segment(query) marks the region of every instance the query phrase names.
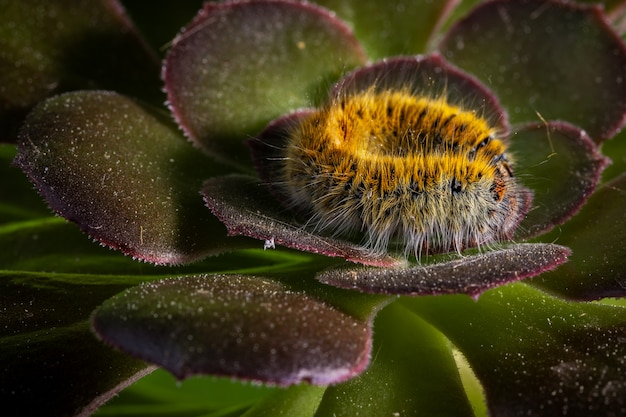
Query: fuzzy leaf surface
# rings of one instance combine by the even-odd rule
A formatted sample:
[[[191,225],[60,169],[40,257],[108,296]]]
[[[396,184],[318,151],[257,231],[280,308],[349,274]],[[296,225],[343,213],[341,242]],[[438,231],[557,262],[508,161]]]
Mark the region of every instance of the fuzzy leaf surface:
[[[599,6],[579,5],[573,2],[528,0],[516,1],[497,0],[486,2],[473,9],[471,13],[451,28],[440,45],[441,52],[450,61],[478,77],[496,93],[507,110],[513,123],[538,121],[537,112],[546,120],[564,120],[581,127],[597,142],[609,138],[623,125],[626,108],[626,47],[607,21]]]
[[[533,280],[539,286],[567,297],[583,300],[592,300],[607,297],[622,297],[626,296],[626,228],[626,173],[616,179],[601,186],[590,198],[578,214],[568,222],[541,239],[555,240],[572,248],[574,254],[568,264],[564,265],[562,269],[545,274]]]
[[[519,283],[498,288],[483,294],[477,302],[464,296],[403,298],[402,303],[446,335],[465,356],[484,387],[490,415],[497,417],[517,415],[534,416],[559,415],[621,415],[626,409],[626,371],[624,361],[626,354],[626,311],[623,307],[569,302],[549,296],[527,285]]]
[[[19,151],[16,162],[28,175],[53,209],[67,219],[77,223],[82,230],[104,244],[136,258],[158,264],[174,264],[187,262],[237,247],[237,240],[229,239],[234,246],[224,246],[226,235],[223,226],[203,208],[202,199],[198,192],[204,179],[221,168],[207,160],[180,136],[163,115],[117,93],[98,91],[80,91],[57,96],[42,103],[28,117],[20,135]]]
[[[345,1],[337,0],[315,0],[316,3],[328,8],[334,12],[351,27],[357,37],[362,43],[370,59],[375,60],[397,55],[413,55],[426,52],[432,47],[431,43],[438,30],[447,16],[458,2],[457,0],[434,1],[424,0],[406,0],[396,1],[392,4],[373,0],[360,1],[356,0]]]
[[[212,178],[204,183],[203,193],[208,207],[227,227],[230,235],[243,235],[265,240],[267,246],[283,245],[288,247],[328,256],[341,257],[350,261],[368,265],[385,266],[399,265],[401,261],[386,255],[373,255],[365,248],[350,242],[338,239],[326,237],[313,233],[300,226],[255,178],[238,175]]]
[[[171,279],[144,284],[128,290],[104,303],[95,313],[93,323],[95,331],[106,342],[145,360],[158,364],[180,378],[198,374],[222,375],[285,385],[306,381],[316,384],[327,384],[341,381],[361,372],[368,363],[371,346],[371,334],[370,323],[356,319],[302,292],[294,291],[276,281],[244,275],[210,275]]]
[[[595,189],[604,168],[611,162],[599,152],[598,148],[589,136],[578,127],[562,122],[549,122],[545,124],[530,124],[519,127],[511,139],[509,149],[515,164],[515,176],[534,192],[533,206],[520,225],[516,234],[517,239],[525,239],[545,233],[554,227],[564,223],[577,213]]]
[[[570,253],[569,248],[551,244],[517,244],[501,249],[454,258],[455,255],[438,256],[436,261],[420,266],[393,268],[348,267],[326,270],[317,275],[317,279],[326,284],[348,289],[355,289],[366,293],[408,295],[421,295],[466,294],[474,297],[491,288],[530,277],[555,268],[566,261]]]
[[[236,165],[243,166],[249,164],[249,155],[243,144],[247,136],[258,132],[271,120],[294,109],[311,105],[343,72],[365,62],[365,56],[360,46],[348,28],[324,9],[306,4],[278,0],[270,1],[207,3],[195,19],[175,39],[166,60],[163,72],[168,99],[175,117],[188,136],[204,149]]]

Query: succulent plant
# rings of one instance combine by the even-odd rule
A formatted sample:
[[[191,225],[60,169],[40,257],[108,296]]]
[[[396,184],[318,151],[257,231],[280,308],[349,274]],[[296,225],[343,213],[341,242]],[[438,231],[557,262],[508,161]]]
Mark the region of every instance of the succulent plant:
[[[0,1],[4,14],[0,21],[0,171],[0,267],[4,321],[1,399],[20,415],[89,415],[120,392],[101,412],[123,414],[128,406],[139,406],[147,415],[167,401],[174,415],[411,415],[469,416],[618,415],[626,413],[625,219],[626,151],[620,131],[626,119],[626,49],[622,16],[626,3],[547,0],[431,1],[320,1],[264,0],[146,4],[110,0]],[[308,191],[308,177],[290,193],[282,184],[301,174],[285,174],[288,148],[297,129],[314,129],[333,109],[354,105],[340,100],[392,97],[450,117],[428,119],[433,130],[451,123],[459,138],[474,119],[486,123],[493,135],[453,143],[473,161],[485,146],[503,146],[483,174],[497,176],[486,198],[495,198],[502,213],[488,225],[505,225],[491,236],[469,223],[448,242],[443,209],[431,231],[407,238],[406,226],[373,227],[362,211],[388,210],[377,221],[393,216],[398,202],[366,207],[367,194],[352,181],[325,182],[330,173],[315,166],[305,173],[326,188]],[[293,202],[330,201],[330,214],[348,199],[325,199],[326,189],[351,193],[351,219],[336,223],[332,215],[316,217]],[[159,367],[182,379],[199,374],[211,376],[182,383],[199,389],[193,396],[175,387]],[[459,195],[469,183],[450,177],[444,185]],[[356,170],[358,159],[346,162],[348,176]],[[395,194],[413,193],[416,186],[406,185]],[[360,116],[346,111],[348,123]]]

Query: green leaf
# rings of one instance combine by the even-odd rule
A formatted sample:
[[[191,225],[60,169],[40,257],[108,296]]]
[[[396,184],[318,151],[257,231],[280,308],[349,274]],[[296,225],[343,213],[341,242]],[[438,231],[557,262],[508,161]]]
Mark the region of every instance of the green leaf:
[[[371,345],[371,332],[369,320],[359,320],[313,297],[272,280],[242,275],[205,275],[151,282],[128,290],[106,301],[96,312],[93,318],[93,326],[98,335],[106,342],[135,356],[164,367],[180,379],[199,374],[225,375],[249,380],[288,385],[306,381],[316,384],[326,384],[341,381],[361,372],[368,364]]]
[[[555,268],[566,261],[571,251],[566,247],[550,244],[517,244],[484,253],[472,253],[457,258],[453,255],[435,257],[425,265],[395,268],[379,268],[355,266],[326,270],[318,274],[316,278],[323,283],[346,289],[355,289],[366,293],[406,295],[435,295],[459,293],[477,297],[483,292],[494,287],[533,276]]]
[[[50,216],[50,210],[43,202],[40,196],[34,191],[26,176],[16,167],[11,166],[11,161],[14,159],[16,152],[15,146],[6,144],[0,144],[0,178],[2,178],[2,184],[0,187],[0,228],[6,223],[31,220],[39,218]]]
[[[325,387],[312,386],[307,384],[302,384],[278,391],[264,400],[242,415],[242,417],[263,417],[267,416],[278,417],[289,417],[293,416],[304,417],[313,417],[314,413],[318,406],[325,389]]]
[[[490,415],[495,417],[516,415],[535,416],[558,415],[621,415],[626,407],[626,367],[624,361],[626,354],[626,310],[622,307],[568,302],[547,295],[527,285],[518,283],[492,290],[482,295],[478,301],[462,296],[402,298],[402,303],[442,332],[461,350],[484,386]]]
[[[626,174],[622,175],[614,180],[601,186],[589,199],[578,215],[556,230],[541,239],[557,241],[572,248],[573,254],[571,261],[558,270],[540,276],[533,280],[535,284],[567,297],[586,300],[608,297],[622,297],[626,296],[626,234]]]
[[[600,154],[597,147],[589,136],[578,127],[561,122],[549,122],[545,124],[532,124],[519,127],[510,142],[510,152],[515,164],[515,174],[522,183],[534,192],[533,204],[534,208],[529,211],[519,227],[515,236],[519,239],[525,239],[542,234],[565,222],[575,215],[595,189],[603,170],[610,162],[607,158]]]
[[[443,55],[453,63],[477,76],[495,92],[509,112],[510,119],[513,123],[538,121],[537,112],[546,120],[564,120],[580,126],[596,141],[612,137],[623,124],[626,107],[626,46],[609,25],[600,8],[580,5],[570,2],[534,0],[507,1],[499,0],[482,3],[447,33],[440,46]]]
[[[416,316],[399,305],[395,303],[380,311],[375,321],[374,328],[376,335],[373,352],[374,358],[370,367],[361,375],[354,379],[327,389],[315,416],[367,416],[376,417],[388,415],[415,416],[473,416],[459,376],[449,341],[435,329]]]
[[[211,210],[226,226],[230,235],[242,235],[264,240],[267,247],[279,245],[334,257],[341,257],[353,262],[379,266],[396,266],[402,262],[388,255],[374,255],[366,247],[359,246],[348,241],[322,236],[306,230],[297,223],[265,188],[255,178],[238,175],[213,178],[204,183],[203,192],[207,205]]]
[[[614,137],[614,138],[601,144],[601,150],[603,154],[610,158],[611,163],[603,172],[601,180],[605,183],[610,181],[618,177],[622,174],[626,172],[626,130],[623,130]]]
[[[158,417],[205,416],[220,416],[241,415],[254,404],[266,398],[272,398],[272,394],[282,390],[275,387],[239,383],[228,378],[202,377],[191,378],[184,381],[178,381],[165,370],[159,369],[131,386],[112,399],[97,411],[95,416],[135,417],[141,415]]]
[[[202,180],[221,170],[219,166],[207,160],[180,137],[164,116],[126,97],[111,92],[83,91],[56,96],[42,103],[29,115],[21,132],[19,150],[16,163],[26,172],[53,209],[64,217],[78,224],[81,229],[104,244],[136,258],[158,264],[184,263],[238,247],[246,242],[226,238],[225,229],[204,207],[199,192]]]
[[[24,415],[43,415],[70,416],[82,412],[86,415],[124,387],[151,370],[147,364],[114,351],[98,342],[89,329],[88,315],[102,301],[129,285],[128,281],[122,282],[103,277],[80,278],[66,275],[10,272],[0,272],[0,309],[3,313],[0,319],[0,367],[3,371],[3,382],[0,388],[0,397],[5,408]]]
[[[3,11],[3,17],[0,21],[0,86],[0,139],[13,139],[19,122],[28,110],[38,102],[55,93],[71,90],[90,88],[114,89],[155,102],[162,102],[157,57],[140,38],[118,2],[114,0],[28,0],[21,1],[1,0],[0,7]]]
[[[392,56],[403,55],[413,55],[425,52],[432,48],[431,44],[436,33],[445,18],[453,8],[456,1],[400,0],[392,3],[375,0],[316,0],[315,2],[333,11],[352,28],[356,36],[363,44],[370,59],[377,60]]]
[[[201,147],[244,169],[250,169],[249,154],[241,144],[247,136],[258,132],[272,119],[297,108],[309,106],[326,93],[329,83],[335,80],[345,71],[365,62],[364,54],[356,40],[344,24],[324,10],[307,4],[279,0],[274,2],[244,2],[208,3],[195,19],[174,41],[166,60],[164,71],[165,86],[173,113],[183,129]]]

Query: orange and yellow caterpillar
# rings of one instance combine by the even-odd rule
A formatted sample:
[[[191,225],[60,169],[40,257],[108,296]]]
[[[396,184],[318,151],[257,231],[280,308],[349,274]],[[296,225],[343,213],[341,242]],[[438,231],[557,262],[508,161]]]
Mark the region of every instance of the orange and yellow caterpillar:
[[[364,233],[366,245],[376,252],[386,252],[391,246],[419,258],[422,254],[455,251],[512,238],[515,229],[530,205],[531,193],[516,183],[506,149],[506,144],[485,119],[472,112],[450,104],[443,98],[433,99],[413,94],[407,90],[378,90],[372,89],[337,98],[312,113],[292,128],[284,148],[278,186],[288,199],[288,204],[307,216],[309,225],[317,230],[337,235]]]

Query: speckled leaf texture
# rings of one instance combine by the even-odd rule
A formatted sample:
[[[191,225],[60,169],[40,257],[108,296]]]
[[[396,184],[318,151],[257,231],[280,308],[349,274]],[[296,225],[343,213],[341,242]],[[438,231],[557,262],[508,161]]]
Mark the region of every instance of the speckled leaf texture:
[[[243,142],[246,136],[257,132],[272,119],[299,107],[311,105],[320,94],[347,69],[365,63],[365,55],[347,26],[323,9],[311,5],[287,1],[265,1],[208,3],[191,24],[175,38],[164,66],[163,75],[170,105],[177,120],[188,136],[204,149],[221,158],[239,165],[249,161]]]
[[[403,262],[386,254],[378,255],[373,255],[367,249],[352,242],[318,235],[313,233],[294,223],[291,216],[283,214],[285,210],[280,205],[256,179],[251,177],[233,175],[233,176],[213,178],[205,182],[203,192],[207,206],[227,227],[230,235],[242,235],[264,240],[266,245],[281,245],[310,252],[336,257],[341,257],[353,262],[378,266],[397,266]]]
[[[516,165],[515,172],[520,181],[534,192],[533,207],[521,224],[516,235],[518,239],[527,239],[547,232],[556,226],[564,223],[576,214],[596,188],[603,170],[610,164],[610,160],[601,154],[592,139],[581,128],[562,122],[547,122],[518,126],[510,141],[510,154]]]
[[[464,354],[483,385],[490,415],[494,417],[509,416],[584,416],[589,415],[618,416],[626,411],[626,383],[624,379],[626,350],[624,335],[626,328],[626,311],[623,307],[569,302],[553,297],[522,284],[517,284],[499,288],[484,294],[477,302],[462,296],[453,296],[444,301],[434,297],[403,298],[402,303],[447,336]]]
[[[443,262],[405,268],[359,268],[353,267],[326,271],[319,274],[316,278],[324,283],[342,288],[353,289],[370,293],[419,295],[465,294],[476,297],[488,289],[536,275],[555,268],[566,261],[571,252],[567,247],[549,244],[518,244],[503,249],[495,250],[482,254],[475,254],[458,258],[449,257]]]
[[[613,31],[597,5],[585,6],[563,1],[522,0],[518,1],[496,0],[483,3],[447,32],[440,46],[441,52],[448,60],[475,75],[494,91],[508,111],[512,122],[536,122],[541,117],[546,120],[566,120],[581,127],[598,142],[614,135],[623,124],[626,107],[626,47]]]
[[[0,141],[15,143],[18,127],[33,107],[19,133],[18,146],[0,144],[0,305],[0,369],[4,370],[0,400],[14,415],[88,415],[106,401],[102,415],[327,416],[617,416],[626,414],[626,309],[626,294],[625,141],[626,88],[623,1],[583,2],[558,0],[320,1],[258,0],[211,2],[140,2],[104,0],[0,0]],[[308,218],[292,211],[272,183],[282,180],[276,167],[288,128],[336,95],[376,88],[407,86],[417,93],[441,97],[485,115],[507,142],[514,175],[536,197],[513,242],[499,242],[473,250],[414,259],[392,254],[371,255],[359,242],[321,236],[306,228]],[[191,383],[200,387],[190,396],[183,392]],[[137,382],[159,365],[163,369]]]
[[[272,280],[246,276],[211,275],[166,280],[142,285],[129,290],[107,301],[95,313],[93,325],[98,335],[106,342],[138,357],[164,367],[180,378],[198,374],[223,375],[245,379],[284,385],[306,381],[316,384],[337,383],[361,372],[369,361],[371,345],[371,324],[352,317],[302,292],[294,291]]]
[[[608,297],[626,297],[626,262],[624,242],[626,242],[626,175],[623,175],[601,186],[581,210],[580,214],[564,225],[546,236],[545,238],[556,240],[572,249],[578,256],[573,256],[570,263],[565,265],[562,270],[543,275],[532,281],[544,288],[570,298],[585,300],[592,300]]]
[[[185,263],[238,246],[235,239],[229,239],[230,248],[223,242],[226,236],[224,227],[203,208],[202,199],[198,193],[203,176],[211,176],[212,166],[180,136],[163,115],[133,100],[115,93],[99,91],[83,91],[57,96],[42,103],[30,114],[21,131],[19,149],[16,164],[25,171],[54,210],[79,225],[81,229],[104,244],[139,259],[158,264]]]

